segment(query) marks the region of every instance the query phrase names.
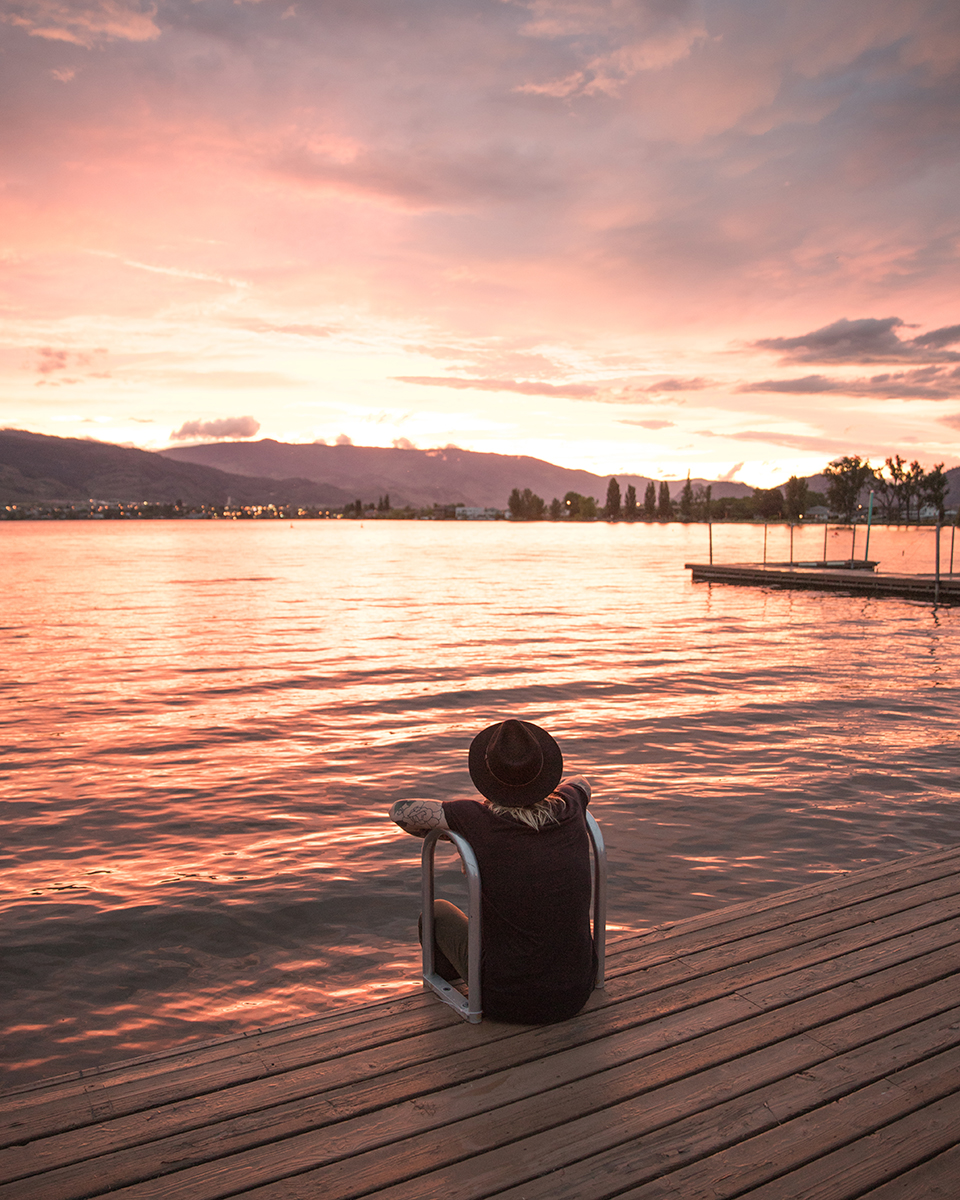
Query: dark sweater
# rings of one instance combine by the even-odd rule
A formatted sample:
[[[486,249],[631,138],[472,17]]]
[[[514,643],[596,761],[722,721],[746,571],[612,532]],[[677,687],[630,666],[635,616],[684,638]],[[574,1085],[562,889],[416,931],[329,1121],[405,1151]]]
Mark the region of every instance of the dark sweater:
[[[443,802],[447,826],[468,839],[478,859],[482,890],[482,1000],[485,1016],[531,1025],[565,1020],[580,1011],[594,986],[597,965],[590,927],[591,873],[589,841],[584,816],[589,797],[575,784],[562,783],[557,790],[566,799],[558,822],[536,830],[512,818],[496,815],[483,802],[471,800]]]

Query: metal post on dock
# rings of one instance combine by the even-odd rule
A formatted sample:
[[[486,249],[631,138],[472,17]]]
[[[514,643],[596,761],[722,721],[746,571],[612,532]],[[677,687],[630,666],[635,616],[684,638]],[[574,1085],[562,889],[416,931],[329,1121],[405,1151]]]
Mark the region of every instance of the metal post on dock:
[[[709,546],[709,562],[711,566],[713,563],[713,552],[712,529],[712,522],[708,522]]]
[[[767,533],[768,527],[766,521],[764,523],[764,532],[763,555],[763,563],[766,564],[767,558]]]
[[[793,566],[794,558],[794,525],[791,521],[789,528],[790,528],[790,565]]]
[[[954,548],[957,522],[955,521],[952,528],[949,575],[953,576]],[[960,509],[958,509],[958,519],[960,519]]]
[[[867,527],[866,544],[864,555],[864,562],[867,563],[869,556],[869,548],[874,498],[874,492],[872,489],[869,494],[868,515]]]
[[[827,558],[828,523],[829,521],[825,521],[824,526],[824,535],[823,558],[823,564],[826,568]]]
[[[939,596],[940,576],[940,543],[941,523],[938,516],[936,528],[935,543],[935,574],[934,605],[938,603]]]
[[[852,540],[850,556],[850,563],[852,567],[855,558],[856,525],[856,520],[854,516],[852,526]]]

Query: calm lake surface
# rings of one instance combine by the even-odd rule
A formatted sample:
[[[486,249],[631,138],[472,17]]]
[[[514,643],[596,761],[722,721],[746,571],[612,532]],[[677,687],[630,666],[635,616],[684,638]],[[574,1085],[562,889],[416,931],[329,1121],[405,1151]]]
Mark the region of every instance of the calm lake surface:
[[[475,731],[509,714],[542,723],[559,739],[569,772],[588,775],[610,855],[611,925],[634,930],[960,840],[959,611],[898,600],[691,584],[683,562],[707,559],[706,527],[425,522],[159,522],[0,523],[5,587],[0,665],[4,702],[1,1028],[5,1029],[2,1087],[416,989],[419,845],[384,818],[395,798],[470,796],[465,753]],[[887,571],[932,571],[932,530],[873,530],[870,551]],[[761,526],[715,526],[716,561],[758,561],[763,553]],[[795,552],[819,557],[823,529],[798,532]],[[768,530],[768,558],[789,557],[785,527]],[[831,558],[849,554],[850,530],[829,534]]]

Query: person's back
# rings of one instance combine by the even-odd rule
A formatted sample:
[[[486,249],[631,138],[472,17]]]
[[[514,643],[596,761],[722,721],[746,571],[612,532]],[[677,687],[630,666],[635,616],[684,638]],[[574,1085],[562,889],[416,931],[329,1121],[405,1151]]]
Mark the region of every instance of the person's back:
[[[398,801],[390,814],[406,831],[422,836],[438,826],[464,835],[477,855],[482,887],[482,988],[484,1013],[498,1019],[535,1024],[567,1019],[581,1009],[593,988],[597,966],[590,926],[591,875],[589,843],[584,817],[591,786],[580,776],[561,782],[562,757],[554,739],[534,724],[510,720],[483,730],[470,746],[470,775],[485,801]],[[453,906],[438,900],[435,906],[437,948],[443,961],[466,979],[466,918]]]

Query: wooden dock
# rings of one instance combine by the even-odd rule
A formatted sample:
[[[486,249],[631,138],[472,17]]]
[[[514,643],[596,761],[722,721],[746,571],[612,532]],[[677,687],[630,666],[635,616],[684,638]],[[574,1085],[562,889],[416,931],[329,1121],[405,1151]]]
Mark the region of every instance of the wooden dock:
[[[2,1200],[68,1200],[104,1196],[125,1200],[315,1200],[503,1197],[507,1200],[709,1200],[747,1196],[754,1200],[923,1200],[960,1195],[960,847],[917,855],[615,941],[607,956],[608,984],[576,1019],[544,1028],[463,1023],[435,998],[418,990],[398,1000],[30,1086],[0,1098]]]
[[[912,575],[884,574],[870,570],[833,569],[806,565],[740,563],[724,564],[684,563],[685,568],[691,571],[692,582],[707,582],[740,585],[841,592],[859,595],[900,597],[933,603],[960,604],[960,575],[941,574],[938,582],[934,574]]]

